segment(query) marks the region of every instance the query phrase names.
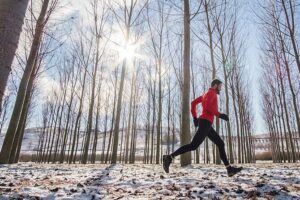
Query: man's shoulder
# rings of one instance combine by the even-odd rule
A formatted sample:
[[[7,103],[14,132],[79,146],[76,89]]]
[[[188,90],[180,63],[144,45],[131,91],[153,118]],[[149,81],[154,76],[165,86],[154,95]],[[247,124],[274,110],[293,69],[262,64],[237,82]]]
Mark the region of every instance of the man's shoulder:
[[[205,92],[208,93],[216,94],[214,90],[210,89],[209,89]]]
[[[216,92],[210,89],[204,94],[206,94],[211,97],[216,97],[217,96]]]

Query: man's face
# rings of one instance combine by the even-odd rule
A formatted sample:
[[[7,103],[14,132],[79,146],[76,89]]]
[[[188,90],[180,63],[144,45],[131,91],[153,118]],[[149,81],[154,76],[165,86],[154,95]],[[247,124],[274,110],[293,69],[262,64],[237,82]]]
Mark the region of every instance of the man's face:
[[[218,85],[217,86],[216,90],[217,94],[220,94],[220,92],[222,88],[222,83]]]

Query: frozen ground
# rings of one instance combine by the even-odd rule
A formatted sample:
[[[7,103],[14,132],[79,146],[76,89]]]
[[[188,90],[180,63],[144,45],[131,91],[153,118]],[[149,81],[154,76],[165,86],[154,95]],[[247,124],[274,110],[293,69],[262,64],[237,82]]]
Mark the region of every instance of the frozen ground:
[[[116,164],[118,165],[103,165],[99,164],[91,165],[42,165],[31,163],[23,163],[11,165],[0,165],[0,199],[136,199],[238,199],[300,199],[300,164],[255,164],[243,165],[245,169],[238,175],[229,179],[223,166],[209,165],[191,165],[182,169],[178,164],[173,164],[170,169],[171,173],[167,175],[162,170],[161,166],[157,165],[132,164],[128,165]]]

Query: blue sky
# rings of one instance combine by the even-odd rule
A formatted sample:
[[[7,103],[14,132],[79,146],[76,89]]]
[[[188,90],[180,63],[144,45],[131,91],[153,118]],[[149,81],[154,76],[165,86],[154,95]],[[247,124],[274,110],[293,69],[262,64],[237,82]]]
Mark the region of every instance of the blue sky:
[[[253,110],[255,118],[254,126],[255,134],[265,133],[269,130],[266,129],[261,110],[262,110],[261,95],[259,90],[260,86],[261,73],[260,58],[261,51],[259,46],[260,40],[260,32],[259,25],[255,22],[258,20],[253,11],[258,11],[254,8],[256,1],[252,1],[242,0],[244,9],[243,16],[245,24],[244,28],[245,28],[249,35],[248,36],[246,42],[247,42],[246,46],[247,51],[245,61],[246,67],[250,73],[251,81],[251,86],[252,86],[251,90],[252,94],[250,96],[253,102]]]

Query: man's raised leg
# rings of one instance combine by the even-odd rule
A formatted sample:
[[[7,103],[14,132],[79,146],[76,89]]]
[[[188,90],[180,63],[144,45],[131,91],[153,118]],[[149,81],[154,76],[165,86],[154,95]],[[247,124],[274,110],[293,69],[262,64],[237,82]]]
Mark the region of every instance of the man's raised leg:
[[[184,153],[194,150],[196,150],[203,141],[208,134],[211,127],[211,123],[208,121],[204,119],[200,119],[199,121],[199,125],[197,131],[192,140],[191,143],[181,146],[181,147],[171,154],[169,155],[163,155],[163,167],[166,173],[169,173],[169,167],[171,163],[173,158]]]

